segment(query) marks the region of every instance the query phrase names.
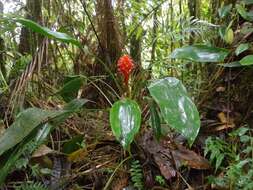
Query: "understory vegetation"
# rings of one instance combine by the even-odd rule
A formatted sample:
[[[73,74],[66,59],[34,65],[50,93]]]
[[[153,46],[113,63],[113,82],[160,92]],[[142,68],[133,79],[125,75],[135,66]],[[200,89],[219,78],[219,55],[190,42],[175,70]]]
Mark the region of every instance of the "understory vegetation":
[[[206,190],[211,189],[224,190],[253,190],[253,103],[251,99],[253,95],[253,0],[62,0],[0,0],[0,190],[79,190],[83,189],[100,190]]]

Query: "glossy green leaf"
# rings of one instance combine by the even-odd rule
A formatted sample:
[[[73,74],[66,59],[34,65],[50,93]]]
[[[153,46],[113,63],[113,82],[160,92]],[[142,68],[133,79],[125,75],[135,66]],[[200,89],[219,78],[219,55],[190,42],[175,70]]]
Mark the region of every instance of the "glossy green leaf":
[[[192,101],[188,95],[186,90],[182,83],[177,79],[173,77],[168,77],[163,79],[159,79],[152,82],[148,87],[150,93],[160,108],[161,113],[167,124],[178,132],[182,134],[188,141],[191,146],[198,134],[200,127],[200,120],[198,111],[195,105]]]
[[[0,160],[0,185],[3,183],[6,177],[12,170],[15,164],[20,158],[24,152],[31,155],[33,151],[43,143],[47,138],[49,134],[56,126],[62,122],[72,113],[76,111],[83,106],[86,101],[81,99],[78,100],[74,100],[65,106],[62,111],[48,111],[37,109],[35,115],[42,114],[44,118],[45,114],[50,116],[43,121],[42,119],[34,120],[36,122],[28,122],[32,119],[25,116],[34,108],[27,110],[21,113],[20,114],[17,119],[10,128],[12,129],[7,132],[9,133],[3,133],[10,137],[10,133],[15,135],[14,138],[17,137],[17,139],[11,139],[11,143],[5,145],[10,147],[10,145],[15,147],[6,151],[1,155]],[[33,130],[29,133],[24,129],[20,134],[15,134],[19,131],[14,126],[22,128],[23,129],[27,127]],[[0,141],[1,142],[5,143],[7,139],[2,139],[1,136]],[[55,125],[53,125],[44,122],[49,121]],[[28,123],[25,123],[25,119],[27,119]],[[20,143],[20,139],[24,139]],[[37,122],[38,126],[35,128]],[[22,135],[23,131],[26,132]],[[32,125],[26,125],[30,123]],[[54,119],[53,117],[57,115]],[[6,147],[3,148],[6,149]]]
[[[67,105],[65,110],[53,111],[44,110],[37,108],[29,108],[23,111],[18,115],[16,120],[15,121],[5,132],[0,138],[0,155],[1,155],[6,151],[18,144],[36,128],[50,121],[58,124],[68,117],[72,112],[76,111],[76,109],[81,107],[85,102],[84,100],[74,100],[68,104],[72,105],[70,106]]]
[[[134,139],[135,136],[139,131],[141,124],[141,111],[138,105],[135,101],[128,99],[124,99],[114,103],[110,111],[110,123],[112,130],[113,133],[118,141],[120,142],[124,149],[128,150],[130,145]]]
[[[60,94],[64,100],[64,101],[68,102],[77,97],[78,92],[83,85],[84,83],[84,78],[80,76],[75,76],[71,78],[68,78],[68,80],[66,80],[64,86],[59,90],[58,94]]]
[[[241,15],[241,17],[248,21],[253,21],[253,12],[247,12],[244,7],[240,4],[237,4],[236,7],[237,12]]]
[[[244,43],[242,44],[241,44],[236,48],[235,53],[237,56],[243,52],[249,49],[250,47],[249,43]]]
[[[40,129],[36,131],[34,136],[36,137],[33,138],[33,133],[31,139],[34,139],[35,142],[39,145],[41,145],[47,138],[51,131],[51,130],[55,127],[48,123],[45,124],[41,126],[43,127],[38,128]]]
[[[240,60],[240,64],[243,65],[248,65],[246,66],[251,65],[253,65],[253,55],[250,55],[246,56]]]
[[[228,14],[231,10],[232,8],[232,4],[228,4],[230,5],[226,5],[222,7],[218,10],[219,16],[221,18],[223,18],[228,15]]]
[[[158,141],[162,135],[161,124],[159,113],[158,114],[156,103],[154,101],[150,101],[149,104],[150,108],[150,112],[151,126],[154,132],[155,136],[157,139]]]
[[[42,125],[40,129],[37,131],[32,132],[26,140],[15,147],[15,149],[11,151],[10,150],[1,155],[2,161],[1,159],[0,170],[0,185],[4,183],[5,179],[7,176],[12,170],[19,159],[20,159],[24,152],[26,153],[26,155],[30,154],[44,142],[48,136],[53,126],[48,123],[47,123],[43,125]]]
[[[44,27],[31,20],[23,18],[15,18],[14,21],[19,23],[35,32],[40,34],[49,38],[55,39],[61,41],[61,42],[70,43],[79,47],[81,47],[81,45],[79,41],[69,36],[68,34],[55,31],[53,31],[46,27]]]
[[[1,137],[0,140],[0,155],[7,150],[13,147],[21,141],[38,126],[44,122],[45,122],[51,118],[58,117],[61,113],[62,112],[46,111],[42,110],[38,108],[30,108],[26,110],[22,112],[21,112],[15,121],[5,132]]]
[[[203,45],[195,45],[193,46],[187,46],[182,48],[178,48],[173,51],[171,57],[173,58],[180,59],[184,59],[196,62],[220,62],[224,61],[224,60],[229,53],[229,51],[225,49],[221,48],[211,47]]]

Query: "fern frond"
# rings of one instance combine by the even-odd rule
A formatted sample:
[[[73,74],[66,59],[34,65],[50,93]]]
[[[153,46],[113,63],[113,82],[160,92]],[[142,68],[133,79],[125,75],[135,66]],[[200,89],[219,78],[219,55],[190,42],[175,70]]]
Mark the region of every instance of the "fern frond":
[[[132,160],[130,172],[131,176],[131,180],[133,183],[134,187],[138,189],[138,190],[142,190],[144,189],[143,178],[143,174],[141,165],[139,161],[140,160],[134,160],[133,162]]]
[[[47,188],[42,184],[38,182],[33,182],[29,183],[28,182],[24,183],[18,187],[15,188],[15,190],[50,190]]]

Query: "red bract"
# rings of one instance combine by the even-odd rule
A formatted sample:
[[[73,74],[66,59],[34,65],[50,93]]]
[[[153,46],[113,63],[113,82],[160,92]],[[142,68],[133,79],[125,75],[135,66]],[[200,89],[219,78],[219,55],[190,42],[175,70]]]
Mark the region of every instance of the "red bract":
[[[120,57],[117,64],[118,70],[124,77],[124,81],[127,86],[128,84],[128,82],[130,74],[134,67],[134,65],[133,61],[129,55],[124,55]]]

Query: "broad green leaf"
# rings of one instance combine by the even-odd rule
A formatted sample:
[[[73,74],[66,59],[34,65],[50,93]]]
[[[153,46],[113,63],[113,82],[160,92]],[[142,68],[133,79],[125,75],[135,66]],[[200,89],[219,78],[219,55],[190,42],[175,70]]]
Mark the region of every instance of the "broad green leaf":
[[[151,95],[159,106],[161,111],[161,113],[167,124],[178,132],[182,134],[188,141],[191,146],[198,134],[200,127],[200,120],[198,111],[195,105],[192,101],[188,95],[186,90],[182,83],[177,79],[173,77],[167,77],[167,78],[155,80],[148,87],[149,91]]]
[[[219,16],[221,18],[222,18],[226,17],[231,10],[232,8],[232,4],[228,4],[230,5],[226,5],[222,7],[218,10]]]
[[[70,79],[66,80],[64,86],[59,90],[58,94],[60,94],[66,103],[67,102],[68,102],[72,100],[77,97],[78,92],[83,85],[84,83],[84,78],[80,76],[75,76]]]
[[[79,100],[73,100],[68,104],[60,111],[47,111],[36,108],[36,109],[32,108],[20,113],[17,119],[5,133],[4,132],[5,137],[4,139],[2,135],[0,138],[0,145],[5,149],[1,149],[0,165],[0,185],[3,183],[6,177],[12,170],[15,164],[23,154],[23,153],[30,154],[45,141],[51,131],[56,126],[62,122],[72,113],[76,111],[83,106],[86,101],[81,99]],[[33,116],[38,116],[38,114],[42,114],[38,120],[38,118],[32,119]],[[35,111],[34,115],[30,114],[30,118],[28,114],[32,112],[30,111]],[[50,120],[54,125],[52,125],[46,122]],[[32,131],[28,135],[28,130],[25,129],[28,128]],[[12,150],[9,148],[15,146]],[[7,137],[11,137],[10,139],[6,139]],[[20,126],[20,129],[15,128]],[[48,115],[49,117],[44,117]],[[56,118],[52,118],[56,116]],[[45,120],[41,119],[45,118]],[[17,137],[17,139],[13,138]],[[16,133],[21,132],[18,134]]]
[[[188,46],[180,48],[175,49],[172,53],[171,56],[173,58],[180,59],[184,59],[197,62],[221,62],[225,59],[229,52],[228,50],[221,48],[212,47],[203,45],[195,45],[193,46]]]
[[[253,21],[253,12],[247,12],[243,6],[239,4],[237,4],[236,7],[237,11],[241,16],[243,18],[248,21]]]
[[[23,142],[23,141],[17,146],[16,146],[14,150],[10,150],[1,155],[1,158],[3,158],[1,161],[0,168],[1,172],[0,173],[0,185],[4,183],[5,179],[6,178],[8,174],[12,172],[12,170],[19,159],[20,159],[24,152],[27,154],[32,154],[32,152],[44,142],[49,134],[53,126],[48,123],[46,123],[37,131],[35,131],[31,134],[29,135],[28,139]]]
[[[69,116],[72,112],[76,111],[77,107],[81,107],[85,102],[84,100],[74,100],[68,104],[72,105],[70,106],[66,105],[67,109],[64,110],[54,111],[43,110],[38,108],[29,108],[23,111],[18,115],[16,120],[15,121],[5,132],[0,138],[0,155],[1,155],[6,151],[18,144],[36,128],[50,121],[54,122],[58,124],[58,123],[62,122],[62,120]],[[70,109],[67,108],[72,108]]]
[[[249,47],[249,43],[245,43],[241,44],[236,48],[235,53],[237,56],[243,52],[249,49],[250,45]]]
[[[34,135],[35,137],[33,138],[33,133],[31,139],[34,139],[35,142],[39,145],[43,143],[44,143],[44,142],[50,133],[51,131],[54,127],[55,126],[50,125],[52,124],[46,123],[35,132],[36,135]]]
[[[77,111],[79,109],[86,103],[89,101],[86,99],[75,99],[65,105],[63,108],[64,111],[72,113]],[[66,119],[65,117],[64,120]],[[63,122],[62,120],[61,122]]]
[[[159,114],[156,107],[157,107],[155,102],[152,99],[152,102],[151,100],[149,104],[150,106],[150,114],[151,122],[151,126],[154,132],[155,136],[157,139],[158,141],[162,135],[161,127],[161,123]]]
[[[141,124],[141,111],[138,105],[135,101],[128,99],[124,99],[114,103],[110,111],[110,123],[112,130],[113,133],[118,141],[120,142],[124,149],[129,150],[129,147],[132,142],[133,141],[135,136],[138,132],[140,128]]]
[[[5,132],[1,137],[0,140],[0,155],[6,151],[7,150],[13,147],[20,142],[28,135],[32,132],[33,128],[34,129],[41,124],[45,123],[47,121],[51,118],[51,119],[56,117],[63,113],[62,112],[54,111],[45,111],[38,108],[30,108],[20,113],[15,121]]]
[[[249,55],[247,56],[246,56],[240,60],[240,64],[243,65],[253,65],[253,55]]]
[[[14,18],[13,20],[32,30],[33,31],[49,38],[55,39],[61,41],[61,42],[70,43],[79,47],[81,47],[81,45],[79,41],[71,37],[67,34],[55,31],[53,31],[46,27],[44,27],[31,20],[23,18]]]

